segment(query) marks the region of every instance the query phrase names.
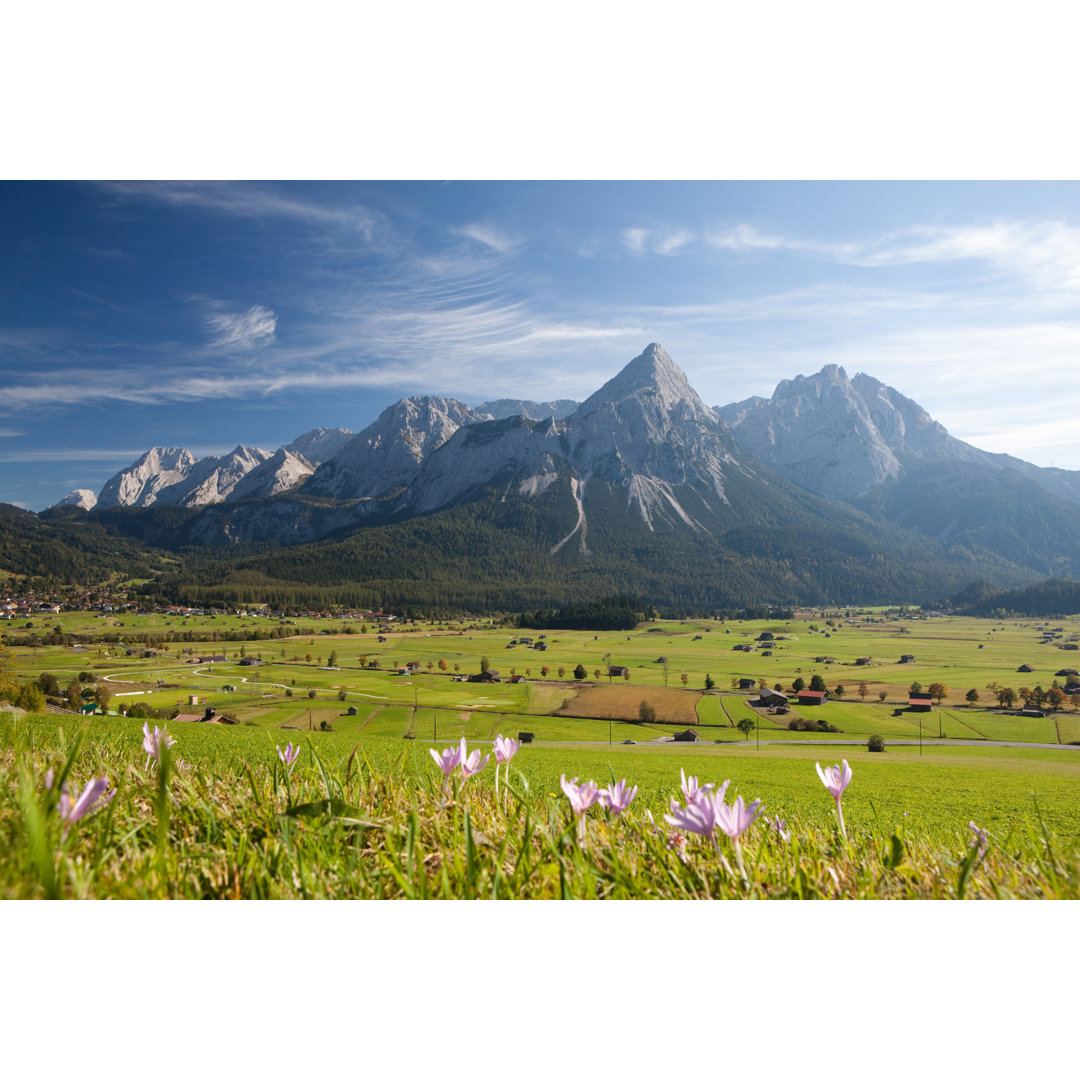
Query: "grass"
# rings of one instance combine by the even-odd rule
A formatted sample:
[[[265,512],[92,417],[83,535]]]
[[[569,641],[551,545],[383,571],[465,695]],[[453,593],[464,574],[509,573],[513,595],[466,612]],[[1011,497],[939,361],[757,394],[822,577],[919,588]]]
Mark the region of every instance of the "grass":
[[[834,762],[817,747],[748,745],[597,747],[552,744],[526,747],[514,758],[510,791],[493,792],[493,768],[444,792],[424,740],[405,741],[372,731],[395,706],[372,711],[361,734],[327,733],[301,737],[301,758],[288,778],[273,749],[280,732],[241,727],[176,726],[177,743],[163,768],[146,768],[139,722],[120,719],[60,722],[55,716],[0,721],[0,897],[340,897],[867,898],[1040,897],[1080,898],[1080,757],[1068,752],[935,745],[920,759],[917,750],[851,754],[855,777],[843,799],[849,842],[837,836],[831,800],[816,777],[813,761]],[[788,842],[758,821],[743,839],[744,879],[727,838],[716,848],[692,836],[681,853],[661,817],[679,789],[679,767],[764,802],[768,813],[787,817]],[[633,806],[617,819],[592,809],[581,840],[557,781],[562,772],[605,782],[624,776],[641,788]],[[64,831],[43,778],[49,767],[76,792],[89,778],[107,775],[118,791],[111,803]],[[470,738],[485,740],[498,718],[472,713],[460,720]],[[973,819],[992,833],[985,858],[971,847],[967,822]],[[177,773],[169,763],[181,756],[191,767]]]

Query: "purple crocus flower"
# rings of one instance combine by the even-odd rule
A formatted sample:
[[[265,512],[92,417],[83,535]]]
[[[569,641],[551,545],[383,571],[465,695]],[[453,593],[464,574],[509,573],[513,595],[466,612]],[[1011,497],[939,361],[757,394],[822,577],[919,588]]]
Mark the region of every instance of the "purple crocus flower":
[[[143,730],[144,738],[142,746],[147,753],[146,767],[148,767],[152,758],[160,764],[162,749],[170,747],[175,744],[175,739],[167,734],[164,727],[160,729],[155,725],[153,732],[150,732],[148,723],[144,722]]]
[[[851,781],[853,773],[847,761],[843,760],[841,766],[833,766],[822,769],[820,763],[816,763],[817,772],[821,780],[835,800],[841,832],[846,841],[846,832],[841,805],[841,798],[844,791]]]
[[[967,825],[974,835],[972,846],[978,846],[978,858],[981,859],[985,856],[988,846],[988,831],[979,827],[972,821]]]
[[[465,741],[463,737],[460,746],[447,747],[441,754],[434,748],[430,748],[429,752],[447,779],[462,761],[465,747]]]
[[[464,756],[465,752],[465,741],[463,737],[461,747],[463,758],[461,762],[461,767],[464,780],[483,770],[486,766],[490,759],[491,754],[481,757],[481,751],[477,749],[473,751],[466,757]]]
[[[609,810],[612,814],[617,815],[627,808],[636,796],[638,789],[636,785],[631,789],[626,790],[626,779],[599,790],[599,800],[602,806]]]
[[[497,764],[508,762],[519,750],[521,745],[520,741],[497,734],[494,741],[494,748]]]
[[[275,745],[280,761],[288,768],[297,760],[299,753],[299,746],[294,746],[290,741],[283,752],[279,745]]]
[[[699,789],[695,798],[687,803],[686,808],[680,807],[675,798],[670,801],[670,813],[665,815],[665,821],[678,828],[713,840],[718,820],[718,806],[722,804],[722,791],[718,793],[710,792],[703,792]]]
[[[108,792],[109,782],[107,777],[88,781],[79,797],[73,801],[67,793],[66,784],[61,788],[58,805],[59,814],[65,830],[90,812],[99,804],[106,805],[115,794],[115,789]]]
[[[696,800],[699,794],[705,794],[713,790],[715,785],[710,783],[702,785],[698,783],[698,779],[695,775],[687,777],[683,769],[680,769],[681,781],[681,789],[688,804]],[[725,792],[729,781],[725,781],[723,788]]]
[[[600,797],[600,793],[595,781],[582,782],[579,786],[577,776],[568,781],[563,773],[560,779],[560,786],[570,801],[573,812],[579,819]]]
[[[729,837],[737,843],[742,835],[762,811],[763,807],[760,798],[747,806],[744,802],[743,797],[739,794],[733,804],[727,804],[717,799],[717,823],[722,831]]]
[[[786,828],[786,819],[782,818],[777,814],[773,819],[767,818],[763,819],[764,823],[772,829],[778,835],[780,839],[786,842],[790,839],[790,833]]]

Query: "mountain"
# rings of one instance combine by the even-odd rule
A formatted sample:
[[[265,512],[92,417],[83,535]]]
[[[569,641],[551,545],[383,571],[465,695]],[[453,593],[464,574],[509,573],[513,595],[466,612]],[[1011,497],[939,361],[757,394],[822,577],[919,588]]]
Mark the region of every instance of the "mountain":
[[[242,476],[229,491],[226,500],[233,501],[268,498],[295,489],[314,473],[315,467],[303,455],[283,447]]]
[[[321,466],[306,487],[305,494],[310,496],[343,499],[369,498],[408,485],[427,457],[449,439],[461,426],[482,421],[482,416],[459,401],[438,397],[405,398],[389,407],[367,428],[345,441],[341,448]]]
[[[505,417],[443,397],[403,398],[357,435],[318,428],[271,455],[239,447],[223,459],[182,460],[182,451],[153,451],[110,483],[132,501],[80,513],[109,531],[176,552],[182,569],[153,588],[190,602],[348,603],[446,609],[533,609],[630,593],[677,611],[715,611],[747,604],[943,602],[979,579],[999,588],[1022,588],[1049,574],[1073,577],[1080,560],[1080,504],[1050,490],[1068,491],[1074,474],[1052,469],[1044,484],[1033,478],[1036,467],[986,454],[953,438],[914,402],[866,375],[851,380],[839,366],[781,383],[772,399],[757,398],[716,409],[707,406],[666,351],[654,342],[581,404],[537,418],[517,399],[500,403]],[[301,445],[330,456],[318,464],[291,448]],[[242,475],[225,474],[227,457]]]
[[[105,484],[98,496],[97,506],[101,509],[120,506],[149,506],[154,504],[160,491],[181,482],[186,478],[197,459],[186,449],[154,447],[141,457],[131,466],[119,472]]]
[[[353,433],[347,428],[315,428],[279,448],[295,456],[301,457],[314,468],[331,458],[340,451],[352,437]]]
[[[476,412],[491,419],[503,419],[516,416],[534,420],[542,420],[551,418],[559,420],[567,418],[577,407],[579,402],[568,399],[560,399],[542,403],[518,399],[501,399],[476,406]]]
[[[874,517],[932,537],[952,552],[996,556],[1040,573],[1070,577],[1080,574],[1080,474],[1057,469],[1043,469],[1008,455],[988,453],[955,438],[914,401],[864,373],[849,379],[843,368],[829,364],[815,375],[781,381],[770,399],[755,397],[716,410],[741,448],[807,490],[845,501]]]
[[[77,489],[66,496],[54,506],[59,507],[74,507],[84,510],[92,510],[98,503],[97,495],[90,489]]]
[[[196,507],[226,501],[239,481],[271,457],[265,450],[238,445],[232,452],[218,457],[207,457],[194,462],[185,476],[169,486],[158,488],[154,502],[158,505],[173,505],[189,507]]]

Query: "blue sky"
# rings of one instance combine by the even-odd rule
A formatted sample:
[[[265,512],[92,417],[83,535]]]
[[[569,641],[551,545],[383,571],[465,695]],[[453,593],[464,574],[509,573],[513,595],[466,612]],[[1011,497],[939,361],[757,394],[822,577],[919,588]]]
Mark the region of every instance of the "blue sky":
[[[773,182],[217,183],[189,182],[4,182],[0,192],[0,501],[41,510],[77,487],[95,489],[153,445],[186,446],[198,456],[227,451],[240,442],[271,450],[315,426],[361,429],[400,396],[434,392],[474,403],[497,397],[584,398],[654,340],[662,343],[711,406],[773,391],[777,382],[834,363],[873,375],[915,399],[959,438],[1041,464],[1080,469],[1080,385],[1073,374],[1080,341],[1080,185],[1069,183]]]

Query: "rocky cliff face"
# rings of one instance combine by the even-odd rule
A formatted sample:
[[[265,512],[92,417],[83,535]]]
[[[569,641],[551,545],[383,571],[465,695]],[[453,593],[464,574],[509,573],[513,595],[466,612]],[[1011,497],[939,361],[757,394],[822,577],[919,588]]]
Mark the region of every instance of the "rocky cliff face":
[[[281,449],[301,458],[314,468],[329,460],[342,450],[354,435],[348,428],[316,428],[298,437],[291,442],[284,445]]]
[[[195,461],[186,475],[174,484],[158,489],[155,500],[157,505],[175,505],[187,507],[204,506],[224,501],[228,498],[239,481],[271,456],[264,450],[239,445],[230,453],[217,457],[209,457]]]
[[[177,448],[154,447],[129,467],[119,472],[105,484],[98,496],[98,508],[108,508],[122,506],[140,507],[153,505],[161,491],[184,480],[196,462],[195,458],[187,449]]]
[[[578,402],[568,399],[561,399],[545,402],[537,402],[519,399],[499,399],[476,406],[476,412],[492,419],[502,419],[516,416],[534,420],[554,419],[558,420],[565,419],[578,407]]]
[[[89,511],[97,505],[97,496],[92,490],[86,489],[77,489],[66,496],[54,505],[57,507],[66,507],[70,506]]]
[[[840,499],[854,498],[887,479],[896,479],[902,466],[888,439],[879,428],[868,404],[841,367],[828,365],[815,375],[780,382],[770,400],[756,397],[718,409],[719,417],[729,426],[738,445],[792,481],[813,492]],[[883,393],[890,388],[864,383],[864,393],[900,448],[906,428],[904,413]]]
[[[337,453],[318,469],[305,488],[305,494],[334,499],[366,499],[406,486],[411,482],[425,460],[463,425],[481,422],[484,417],[458,401],[439,397],[418,397],[403,399],[385,410],[373,424],[348,440]]]
[[[228,496],[228,501],[232,502],[247,499],[272,497],[295,489],[314,473],[314,467],[303,456],[282,448],[243,476],[234,486]]]

